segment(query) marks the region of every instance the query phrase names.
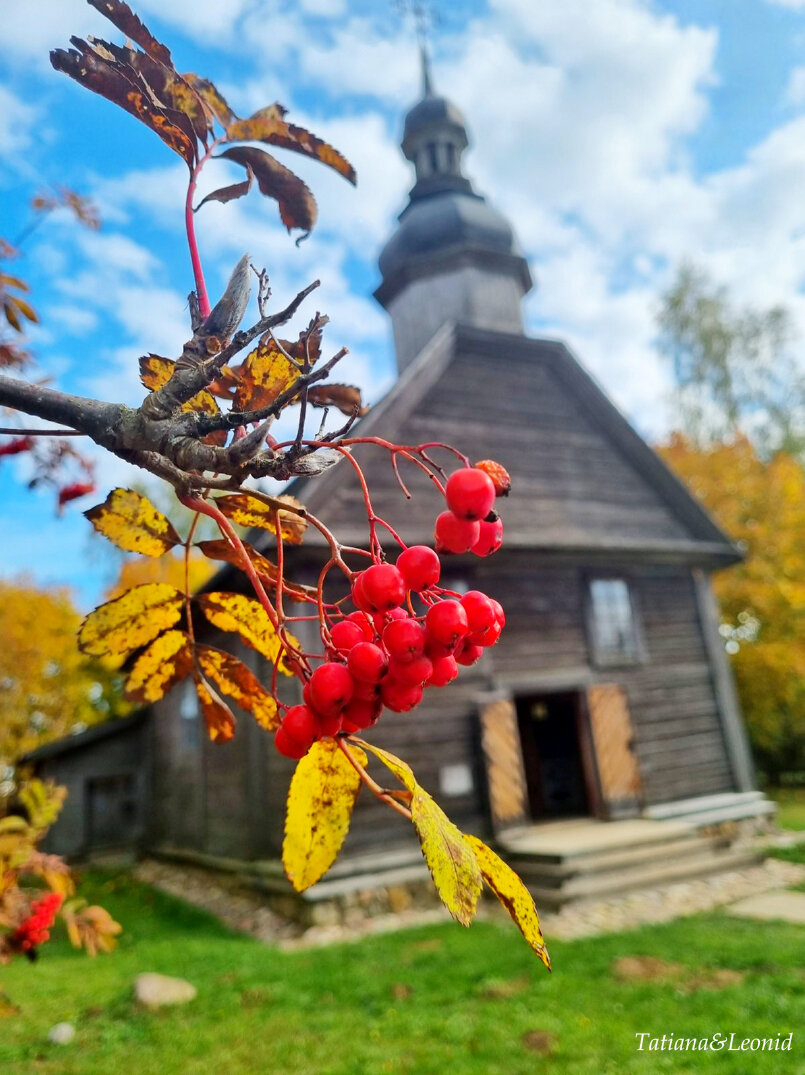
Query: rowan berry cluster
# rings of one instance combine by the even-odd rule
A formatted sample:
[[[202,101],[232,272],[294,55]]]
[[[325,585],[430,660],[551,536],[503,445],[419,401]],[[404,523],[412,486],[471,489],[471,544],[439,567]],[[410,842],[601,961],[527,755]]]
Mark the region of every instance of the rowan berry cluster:
[[[50,936],[49,931],[62,904],[63,898],[61,894],[55,893],[51,893],[32,903],[31,913],[17,928],[10,939],[11,945],[19,951],[30,952],[35,948],[49,940]]]
[[[404,548],[394,564],[379,559],[352,576],[350,598],[355,610],[344,612],[325,630],[326,660],[313,671],[303,688],[303,703],[288,709],[274,739],[278,750],[288,757],[301,758],[318,738],[358,732],[376,724],[384,708],[397,714],[417,708],[427,687],[444,687],[458,677],[459,667],[475,665],[486,648],[497,643],[506,620],[502,605],[477,589],[461,594],[439,587],[442,565],[438,552],[447,553],[472,551],[485,557],[500,548],[503,525],[492,509],[496,498],[509,492],[509,477],[500,465],[487,460],[475,467],[465,467],[449,476],[444,490],[448,508],[436,518],[435,549],[422,545]]]

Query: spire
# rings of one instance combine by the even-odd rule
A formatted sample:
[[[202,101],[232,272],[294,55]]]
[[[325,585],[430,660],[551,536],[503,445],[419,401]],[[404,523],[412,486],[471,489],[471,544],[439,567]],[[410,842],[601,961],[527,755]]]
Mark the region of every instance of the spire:
[[[426,98],[434,96],[430,59],[426,39],[422,36],[419,41],[422,79],[422,97]]]

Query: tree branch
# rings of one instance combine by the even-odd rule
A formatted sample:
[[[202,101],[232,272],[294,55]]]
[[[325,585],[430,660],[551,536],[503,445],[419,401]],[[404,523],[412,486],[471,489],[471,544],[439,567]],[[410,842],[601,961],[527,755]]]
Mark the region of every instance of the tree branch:
[[[100,444],[107,446],[110,440],[114,441],[114,429],[119,425],[123,415],[128,409],[123,406],[65,393],[0,374],[0,406],[5,406],[42,419],[69,426],[74,431],[87,434]]]

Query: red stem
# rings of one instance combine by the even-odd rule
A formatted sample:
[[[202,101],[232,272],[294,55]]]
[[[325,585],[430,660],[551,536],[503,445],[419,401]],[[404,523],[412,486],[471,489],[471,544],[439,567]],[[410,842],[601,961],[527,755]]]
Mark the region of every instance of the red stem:
[[[198,177],[203,166],[211,155],[218,142],[215,140],[200,159],[191,173],[187,191],[185,207],[185,222],[187,237],[199,307],[200,316],[205,320],[211,312],[211,307],[207,291],[195,230],[195,218],[193,210],[193,203]]]

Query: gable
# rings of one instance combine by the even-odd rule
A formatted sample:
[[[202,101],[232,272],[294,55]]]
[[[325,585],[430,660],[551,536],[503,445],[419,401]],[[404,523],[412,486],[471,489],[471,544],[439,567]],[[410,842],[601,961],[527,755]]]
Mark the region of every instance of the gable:
[[[446,326],[431,342],[388,395],[356,430],[356,435],[379,435],[405,445],[442,441],[467,452],[472,461],[490,457],[499,460],[512,474],[514,493],[500,508],[506,528],[506,545],[544,549],[649,549],[729,562],[739,558],[728,539],[627,422],[562,344],[500,333]],[[395,480],[387,452],[368,445],[354,450],[364,467],[376,512],[398,528],[407,541],[428,541],[435,515],[444,508],[441,498],[424,473],[401,460],[401,472],[415,499],[407,503]],[[365,508],[352,468],[341,464],[324,478],[294,490],[338,535],[353,543],[365,541]],[[433,451],[450,471],[454,465],[448,453]]]

